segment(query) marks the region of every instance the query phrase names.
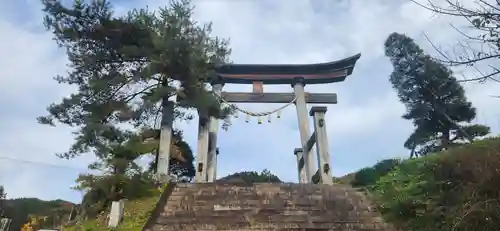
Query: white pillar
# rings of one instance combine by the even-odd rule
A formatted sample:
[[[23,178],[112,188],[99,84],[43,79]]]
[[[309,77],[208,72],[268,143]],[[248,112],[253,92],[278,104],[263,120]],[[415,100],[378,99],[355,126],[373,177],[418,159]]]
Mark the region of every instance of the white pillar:
[[[198,139],[198,143],[196,157],[196,166],[195,182],[200,183],[207,181],[207,160],[209,141],[209,120],[205,113],[199,113]]]
[[[207,181],[209,182],[213,182],[216,180],[217,158],[216,147],[217,149],[217,139],[219,127],[219,119],[218,119],[214,117],[210,117],[209,140],[207,162]],[[220,95],[223,86],[222,84],[217,82],[217,83],[212,84],[212,88],[214,93]]]
[[[310,130],[308,117],[307,112],[307,107],[305,99],[304,85],[303,79],[298,78],[296,83],[293,86],[295,94],[297,98],[296,103],[295,101],[297,113],[299,125],[299,129],[302,149],[304,147],[309,139],[311,134]],[[310,180],[315,172],[315,168],[313,163],[315,163],[315,158],[311,150],[308,150],[303,153],[304,158],[305,168],[308,183],[310,183]]]
[[[111,228],[116,228],[122,220],[124,215],[124,201],[122,200],[118,200],[120,201],[113,201],[111,205],[110,213],[109,214],[108,227]]]
[[[320,177],[320,184],[326,184],[331,185],[333,182],[331,171],[330,157],[329,150],[325,120],[325,114],[328,108],[323,106],[321,107],[312,107],[310,111],[310,115],[313,116],[315,132],[316,136],[316,146]]]
[[[298,177],[299,183],[306,183],[308,182],[305,169],[304,166],[303,149],[301,148],[296,148],[294,151],[294,155],[296,156],[297,162]]]
[[[160,138],[158,154],[157,172],[156,173],[158,180],[165,181],[165,182],[169,180],[169,166],[171,145],[172,131],[173,118],[174,102],[169,101],[165,99],[162,106],[163,106],[161,125],[160,132]]]

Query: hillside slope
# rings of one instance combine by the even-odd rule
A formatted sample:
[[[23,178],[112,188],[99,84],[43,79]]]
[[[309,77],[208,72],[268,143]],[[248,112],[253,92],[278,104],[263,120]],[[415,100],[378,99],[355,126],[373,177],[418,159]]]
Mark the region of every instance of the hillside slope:
[[[445,152],[432,154],[424,157],[398,162],[391,171],[384,170],[383,174],[378,174],[376,179],[370,178],[371,184],[364,186],[386,220],[406,230],[419,231],[449,230],[462,231],[498,231],[496,227],[500,226],[500,171],[500,138],[492,138],[449,150]],[[150,197],[126,202],[124,222],[116,230],[123,231],[135,231],[141,229],[148,219],[160,196],[159,192]],[[75,226],[66,228],[70,230],[108,230],[105,226],[104,219],[100,219],[87,221]],[[352,173],[338,181],[351,182],[356,177],[356,173]],[[237,177],[239,182],[245,181]]]
[[[486,231],[497,231],[500,223],[500,138],[491,138],[438,153],[430,154],[424,157],[403,161],[391,171],[377,180],[374,184],[366,186],[372,197],[387,220],[405,230],[421,231],[436,230],[471,231],[477,230]]]
[[[125,208],[123,222],[113,231],[134,231],[141,230],[144,225],[150,216],[153,210],[161,195],[162,190],[155,190],[150,196],[141,198],[134,200],[125,200]],[[68,231],[73,231],[71,230],[79,231],[94,230],[92,231],[107,230],[113,230],[108,228],[106,223],[105,216],[101,216],[96,219],[87,220],[63,227],[63,230]]]
[[[47,227],[48,228],[55,224],[59,224],[62,220],[66,219],[71,212],[71,210],[75,204],[67,201],[61,200],[45,201],[35,198],[19,198],[15,199],[9,199],[4,201],[5,211],[4,216],[12,219],[11,230],[20,230],[23,224],[28,223],[29,216],[33,215],[34,216],[44,217],[45,216],[50,217],[42,224],[41,224],[43,228]]]

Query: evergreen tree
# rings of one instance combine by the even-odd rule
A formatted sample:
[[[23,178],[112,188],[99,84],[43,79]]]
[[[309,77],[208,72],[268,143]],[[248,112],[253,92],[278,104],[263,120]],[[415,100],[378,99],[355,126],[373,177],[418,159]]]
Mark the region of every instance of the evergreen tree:
[[[182,108],[195,108],[211,116],[222,118],[229,113],[228,109],[220,109],[220,104],[208,91],[204,81],[210,77],[215,65],[227,62],[229,51],[226,40],[211,36],[211,24],[200,25],[192,19],[193,8],[188,0],[173,1],[167,6],[155,13],[145,9],[133,10],[124,16],[115,16],[108,0],[75,0],[71,6],[64,5],[61,0],[42,0],[44,7],[46,28],[53,32],[56,42],[66,50],[70,62],[68,74],[54,78],[61,84],[76,86],[77,91],[68,97],[63,98],[61,102],[52,104],[48,108],[49,115],[37,118],[40,123],[54,125],[54,121],[78,128],[75,142],[68,152],[58,155],[64,158],[70,158],[84,153],[93,152],[101,159],[108,155],[105,136],[119,130],[117,125],[128,124],[141,129],[151,129],[156,124],[162,107],[169,97],[176,95],[186,98],[182,105],[175,105],[174,117],[179,120],[191,118]]]
[[[275,175],[265,168],[263,171],[259,173],[255,171],[248,171],[238,172],[221,178],[216,181],[223,182],[235,182],[256,183],[263,183],[267,182],[274,183],[283,183],[278,176]]]
[[[30,218],[41,218],[45,217],[48,219],[38,219],[38,226],[42,229],[52,229],[62,224],[67,222],[69,213],[70,214],[72,207],[76,205],[68,201],[58,200],[44,201],[37,198],[18,198],[14,199],[4,199],[4,216],[9,219],[11,219],[10,228],[9,230],[21,230],[24,225],[30,221]]]
[[[394,68],[390,76],[390,81],[393,87],[397,92],[401,102],[406,106],[406,112],[402,117],[413,122],[415,129],[405,143],[405,147],[411,150],[411,156],[418,155],[424,155],[429,152],[438,151],[449,146],[458,141],[465,141],[472,142],[475,136],[483,136],[489,133],[489,128],[482,125],[462,125],[472,121],[476,115],[476,110],[466,98],[464,89],[452,75],[452,71],[442,64],[434,60],[428,55],[410,38],[403,34],[393,33],[385,41],[385,53],[389,58]]]
[[[170,152],[171,157],[169,163],[169,170],[171,174],[176,176],[178,181],[183,182],[190,182],[195,175],[194,156],[191,147],[183,139],[183,135],[181,131],[175,130],[172,136],[173,140]],[[148,140],[142,143],[141,145],[144,150],[141,152],[147,152],[149,151],[155,154],[155,158],[158,159],[158,149],[160,138],[160,130],[153,130],[153,136]],[[158,161],[156,160],[150,164],[149,169],[150,172],[156,172],[157,165]]]
[[[76,181],[77,185],[75,189],[85,192],[81,213],[88,217],[92,217],[98,214],[109,206],[112,201],[117,201],[124,198],[131,199],[147,195],[150,193],[154,183],[152,179],[151,171],[144,171],[137,161],[140,156],[157,153],[159,138],[159,130],[155,130],[135,132],[131,132],[120,130],[114,130],[113,133],[106,133],[107,137],[100,137],[102,142],[107,150],[99,150],[103,153],[107,153],[107,155],[100,154],[100,159],[89,166],[92,171],[100,174],[81,174]],[[170,173],[180,179],[187,181],[191,181],[195,174],[192,151],[188,144],[183,141],[182,132],[176,131],[172,134],[173,140],[171,148]],[[150,170],[154,170],[156,161],[150,164],[153,166]],[[144,137],[151,137],[151,139]]]

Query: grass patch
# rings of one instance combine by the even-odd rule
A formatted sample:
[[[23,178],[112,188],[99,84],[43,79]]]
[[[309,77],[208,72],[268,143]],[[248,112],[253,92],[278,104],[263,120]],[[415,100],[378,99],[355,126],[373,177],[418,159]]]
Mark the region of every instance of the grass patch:
[[[476,143],[460,146],[441,153],[430,154],[424,157],[404,161],[388,174],[378,179],[376,183],[368,187],[380,211],[388,221],[398,226],[404,230],[415,231],[449,230],[458,231],[497,231],[500,223],[500,171],[500,138],[494,138],[474,142]]]
[[[151,194],[151,196],[141,198],[134,200],[129,200],[125,201],[124,214],[123,220],[116,229],[108,228],[105,221],[105,217],[100,217],[96,219],[83,221],[75,225],[67,226],[63,227],[63,231],[105,231],[109,230],[120,231],[136,231],[141,230],[147,221],[160,197],[163,190],[155,190]]]

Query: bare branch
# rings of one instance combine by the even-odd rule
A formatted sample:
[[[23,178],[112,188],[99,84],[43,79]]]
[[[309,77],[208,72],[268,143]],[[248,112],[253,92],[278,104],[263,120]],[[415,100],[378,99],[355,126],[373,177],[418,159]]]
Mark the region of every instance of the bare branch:
[[[463,18],[470,24],[471,32],[466,32],[452,24],[449,25],[464,38],[464,41],[457,41],[452,50],[453,54],[448,54],[431,41],[428,35],[424,34],[426,39],[437,52],[441,58],[435,58],[436,60],[444,63],[449,66],[461,66],[472,67],[481,75],[478,77],[466,77],[462,82],[484,82],[487,80],[491,80],[495,82],[500,82],[497,77],[500,73],[500,68],[497,63],[500,56],[500,1],[493,2],[485,0],[478,0],[474,2],[476,7],[466,6],[459,1],[445,0],[443,6],[439,6],[432,0],[427,0],[425,4],[415,0],[409,0],[414,3],[432,12],[437,14]]]

